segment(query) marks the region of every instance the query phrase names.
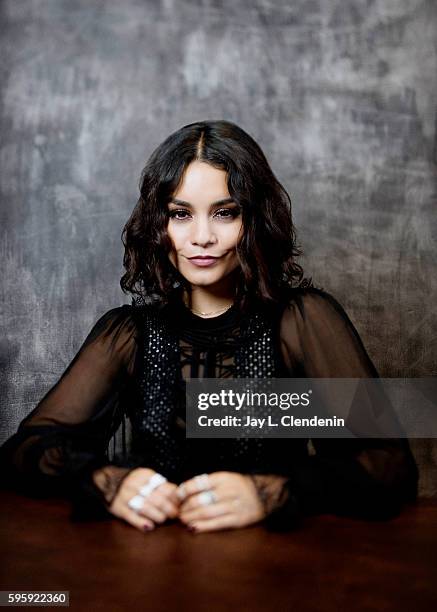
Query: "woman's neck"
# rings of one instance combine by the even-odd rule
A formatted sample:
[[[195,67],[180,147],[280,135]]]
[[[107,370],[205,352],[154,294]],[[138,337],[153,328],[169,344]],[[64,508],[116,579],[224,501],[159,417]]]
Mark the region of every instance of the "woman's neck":
[[[212,315],[216,314],[217,315],[229,308],[234,303],[235,295],[235,286],[226,287],[222,287],[220,291],[216,290],[212,292],[211,287],[202,287],[196,286],[192,288],[190,293],[186,292],[183,297],[185,305],[192,310],[195,314],[204,315],[208,314]]]

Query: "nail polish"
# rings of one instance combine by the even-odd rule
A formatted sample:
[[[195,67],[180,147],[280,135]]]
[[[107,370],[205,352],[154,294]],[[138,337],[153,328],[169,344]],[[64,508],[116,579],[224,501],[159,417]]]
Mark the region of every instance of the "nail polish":
[[[143,528],[145,531],[149,531],[153,530],[153,526],[152,526],[148,524],[144,524],[143,527]]]

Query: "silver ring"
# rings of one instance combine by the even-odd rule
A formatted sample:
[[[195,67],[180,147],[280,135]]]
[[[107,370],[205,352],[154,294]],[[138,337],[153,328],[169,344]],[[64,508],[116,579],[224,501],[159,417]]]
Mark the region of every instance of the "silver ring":
[[[144,497],[140,495],[137,495],[133,497],[127,502],[128,507],[137,512],[143,508],[144,502],[145,501]]]
[[[217,498],[213,491],[212,490],[208,490],[200,493],[198,499],[200,504],[203,505],[210,505],[217,502]]]
[[[209,475],[205,473],[197,476],[195,478],[197,489],[198,491],[202,491],[209,490],[211,487],[209,480]]]
[[[146,484],[142,486],[139,490],[139,494],[145,498],[155,489],[168,480],[165,477],[158,473],[154,473]]]

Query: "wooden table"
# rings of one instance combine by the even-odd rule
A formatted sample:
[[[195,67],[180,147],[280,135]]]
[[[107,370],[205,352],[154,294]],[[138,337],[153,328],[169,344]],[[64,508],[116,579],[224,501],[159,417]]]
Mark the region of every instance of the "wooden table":
[[[286,534],[272,533],[259,526],[238,530],[193,535],[176,522],[144,534],[118,519],[100,522],[74,523],[70,522],[70,507],[67,501],[58,499],[35,500],[2,490],[0,531],[2,562],[0,590],[70,590],[70,609],[104,611],[145,610],[155,612],[179,610],[204,611],[324,611],[414,611],[437,610],[437,502],[424,502],[406,509],[401,516],[388,522],[367,522],[330,516],[308,518],[300,529]]]

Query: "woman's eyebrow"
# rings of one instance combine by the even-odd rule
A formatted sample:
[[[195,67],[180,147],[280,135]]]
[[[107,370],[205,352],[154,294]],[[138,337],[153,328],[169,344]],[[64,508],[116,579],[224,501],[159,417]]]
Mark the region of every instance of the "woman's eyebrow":
[[[210,204],[210,207],[219,206],[234,202],[234,198],[228,197],[230,198],[226,198],[218,200]],[[193,208],[192,204],[186,201],[175,198],[172,198],[169,203],[170,204],[172,203],[178,205],[185,206],[188,208]]]

